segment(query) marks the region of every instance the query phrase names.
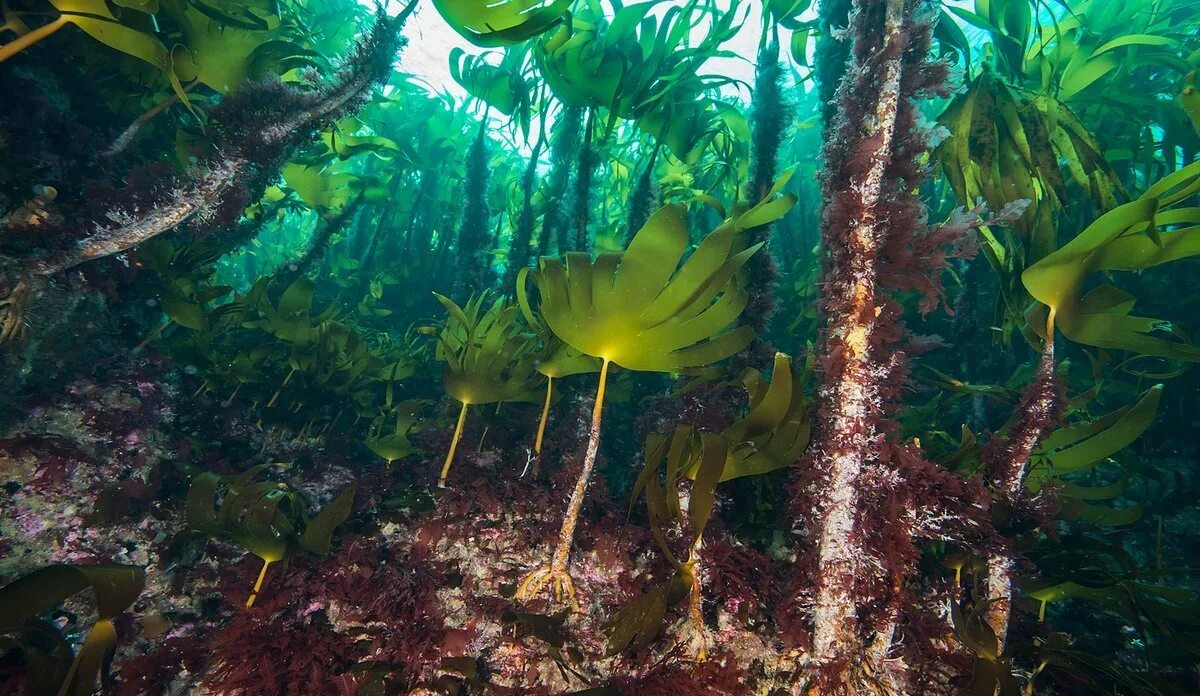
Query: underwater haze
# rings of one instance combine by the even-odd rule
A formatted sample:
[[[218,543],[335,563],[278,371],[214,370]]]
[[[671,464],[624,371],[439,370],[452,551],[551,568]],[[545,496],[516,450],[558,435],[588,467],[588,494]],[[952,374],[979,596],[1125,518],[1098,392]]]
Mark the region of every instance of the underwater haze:
[[[1200,349],[1200,4],[1192,0],[45,0],[0,0],[0,694],[19,696],[1176,696],[1200,695]]]

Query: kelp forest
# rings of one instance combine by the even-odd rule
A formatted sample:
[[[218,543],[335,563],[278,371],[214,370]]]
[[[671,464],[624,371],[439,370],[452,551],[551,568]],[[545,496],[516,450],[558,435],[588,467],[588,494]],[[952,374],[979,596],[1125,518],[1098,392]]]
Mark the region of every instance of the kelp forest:
[[[1200,349],[1200,22],[1196,0],[0,0],[0,693],[31,696],[550,696],[949,696],[1200,695]]]

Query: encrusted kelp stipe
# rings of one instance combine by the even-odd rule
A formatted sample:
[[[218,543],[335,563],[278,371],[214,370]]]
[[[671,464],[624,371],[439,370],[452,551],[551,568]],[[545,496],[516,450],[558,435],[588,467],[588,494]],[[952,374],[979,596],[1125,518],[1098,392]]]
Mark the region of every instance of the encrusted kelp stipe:
[[[372,89],[390,75],[392,62],[405,40],[399,31],[416,5],[411,5],[394,19],[381,12],[374,26],[334,77],[305,91],[271,78],[243,85],[224,98],[210,115],[212,138],[209,155],[190,165],[184,177],[156,184],[147,192],[127,191],[107,204],[98,218],[88,219],[82,214],[63,219],[72,231],[57,231],[43,227],[37,232],[48,235],[58,234],[57,245],[61,248],[41,251],[7,273],[18,276],[4,298],[4,323],[18,321],[29,293],[25,285],[38,285],[45,279],[89,261],[118,254],[187,222],[193,233],[209,228],[229,226],[247,205],[257,199],[291,150],[312,138],[313,132],[356,110],[369,98]]]

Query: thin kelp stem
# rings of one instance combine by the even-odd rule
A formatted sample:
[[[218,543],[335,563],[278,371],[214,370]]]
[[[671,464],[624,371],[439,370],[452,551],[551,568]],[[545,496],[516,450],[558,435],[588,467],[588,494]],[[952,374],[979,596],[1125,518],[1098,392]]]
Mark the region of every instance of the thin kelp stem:
[[[292,367],[288,374],[274,394],[272,396],[266,406],[269,408],[273,407],[284,388],[286,388],[297,371],[295,367]]]
[[[136,346],[132,352],[136,354],[146,348],[149,344],[172,324],[173,320],[168,319],[155,329],[140,343]]]
[[[601,368],[583,467],[572,493],[553,559],[553,564],[560,569],[566,569],[573,540],[573,536],[598,451],[603,403],[605,395],[608,371],[610,364],[609,360],[604,360]]]
[[[254,585],[252,591],[245,604],[246,608],[252,608],[264,582],[267,571],[272,562],[264,559],[260,572]]]
[[[997,458],[990,462],[992,484],[998,493],[1012,503],[1021,497],[1030,459],[1035,448],[1047,432],[1056,417],[1060,400],[1055,378],[1054,328],[1055,320],[1055,309],[1051,308],[1047,319],[1046,338],[1038,371],[1028,386],[1017,408],[1017,420]],[[1011,613],[1013,586],[1012,576],[1016,565],[1016,556],[1012,543],[1002,538],[987,559],[986,606],[985,619],[995,634],[998,652],[1002,653],[1006,646]]]
[[[463,429],[469,405],[464,402],[461,407],[457,423],[449,449],[442,468],[438,483],[438,488],[445,488],[445,484]]]
[[[548,377],[547,380],[546,394],[534,446],[534,451],[537,456],[541,454],[545,431],[553,393],[553,377]]]
[[[153,118],[179,100],[179,94],[173,93],[163,99],[139,116],[114,142],[111,146],[102,153],[105,158],[114,158],[126,149],[145,125]],[[182,89],[185,95],[200,84],[198,80],[194,80]]]
[[[582,470],[573,490],[550,564],[531,572],[522,579],[515,596],[520,600],[533,598],[550,583],[556,601],[565,597],[574,602],[575,588],[569,573],[569,559],[574,533],[598,450],[603,404],[610,361],[605,358],[602,363]]]
[[[0,64],[6,61],[27,48],[52,35],[68,23],[67,17],[63,16],[47,24],[18,37],[12,41],[0,47]]]
[[[478,454],[482,453],[486,438],[487,435],[490,429],[490,424],[486,424],[481,435],[475,452]],[[495,412],[496,416],[500,414],[503,402],[497,402]]]

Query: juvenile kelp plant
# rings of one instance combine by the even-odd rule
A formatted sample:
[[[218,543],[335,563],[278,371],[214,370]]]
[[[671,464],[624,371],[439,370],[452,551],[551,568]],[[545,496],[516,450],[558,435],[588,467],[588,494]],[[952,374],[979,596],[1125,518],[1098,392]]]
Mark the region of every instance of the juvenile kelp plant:
[[[1200,9],[1193,0],[396,0],[0,0],[0,693],[37,695],[469,695],[1200,695],[1200,450],[1196,447],[1200,229]]]

